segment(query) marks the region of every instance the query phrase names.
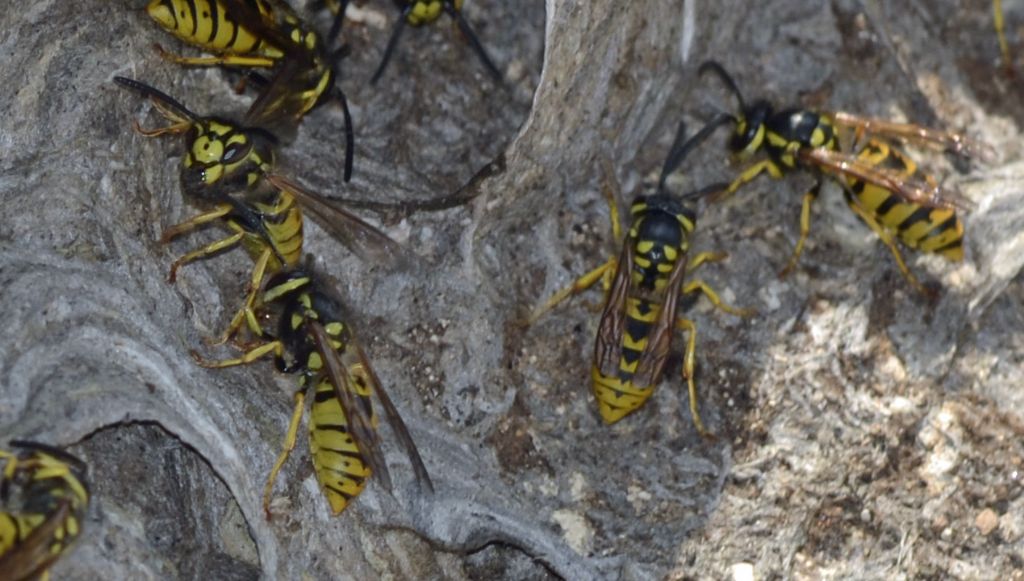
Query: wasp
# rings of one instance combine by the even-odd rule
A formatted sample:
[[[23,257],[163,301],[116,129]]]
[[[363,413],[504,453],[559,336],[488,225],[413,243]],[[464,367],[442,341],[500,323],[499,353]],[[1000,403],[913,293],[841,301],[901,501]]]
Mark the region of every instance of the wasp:
[[[417,482],[432,493],[433,485],[407,427],[387,394],[345,317],[342,305],[311,271],[294,269],[276,274],[268,280],[257,307],[246,314],[249,329],[264,340],[238,358],[219,361],[206,360],[197,353],[192,353],[201,366],[219,368],[248,364],[272,355],[278,371],[299,374],[299,388],[294,397],[294,409],[282,450],[265,485],[263,505],[269,519],[271,496],[276,478],[295,445],[308,391],[313,392],[309,424],[309,443],[315,473],[332,512],[339,515],[364,488],[374,473],[386,490],[392,491],[392,481],[381,448],[381,441],[377,431],[378,420],[371,399],[375,393],[386,417],[409,459]]]
[[[311,215],[331,234],[365,260],[387,264],[397,264],[404,260],[403,251],[399,244],[366,222],[285,176],[274,173],[274,139],[269,133],[213,117],[200,117],[166,94],[146,84],[123,77],[115,77],[114,81],[147,97],[171,125],[145,130],[134,120],[135,130],[146,136],[185,134],[185,150],[179,177],[185,197],[211,209],[163,231],[160,241],[166,243],[179,236],[215,222],[228,227],[229,235],[179,257],[171,265],[168,280],[173,283],[181,266],[241,245],[255,261],[244,305],[235,315],[219,342],[226,342],[242,325],[246,307],[252,306],[265,275],[299,264],[303,243],[303,213]]]
[[[250,125],[280,128],[286,133],[315,107],[329,98],[336,100],[341,106],[344,115],[346,147],[344,166],[344,181],[350,181],[353,169],[354,135],[351,116],[344,93],[337,85],[334,64],[341,54],[331,55],[317,33],[308,27],[283,0],[152,0],[147,7],[147,12],[159,26],[185,42],[213,54],[213,56],[189,57],[171,54],[158,46],[161,56],[170,61],[189,66],[231,66],[253,71],[270,70],[269,79],[255,73],[248,76],[264,87],[246,114],[245,122]]]
[[[502,75],[468,22],[462,13],[463,0],[394,0],[395,6],[402,12],[391,33],[381,61],[371,79],[371,84],[376,84],[384,72],[406,26],[417,28],[437,21],[443,13],[448,14],[454,21],[463,35],[469,42],[473,50],[490,75],[498,82],[502,82]],[[327,8],[336,14],[330,39],[340,27],[348,1],[326,1]]]
[[[0,513],[0,570],[4,579],[23,580],[48,577],[47,571],[60,556],[68,552],[80,534],[90,497],[86,477],[87,467],[81,460],[66,452],[43,444],[23,441],[12,441],[10,445],[16,452],[0,450],[0,458],[5,465],[1,476],[0,494],[6,507],[17,505],[16,509],[7,509]],[[12,496],[12,487],[18,492]]]
[[[823,175],[834,176],[843,188],[848,205],[881,239],[891,251],[901,272],[913,287],[927,295],[932,294],[906,266],[896,242],[924,252],[935,253],[955,262],[963,259],[963,225],[958,213],[969,211],[974,205],[951,189],[942,187],[929,175],[922,172],[913,160],[892,143],[897,140],[944,148],[951,152],[966,156],[978,150],[980,145],[958,134],[857,116],[843,112],[820,112],[799,108],[776,111],[772,104],[762,99],[747,106],[735,82],[720,64],[710,60],[701,65],[699,74],[712,73],[719,77],[738,102],[739,114],[722,113],[710,122],[709,127],[730,123],[736,126],[728,146],[737,158],[744,161],[763,149],[767,157],[746,167],[717,198],[722,199],[766,172],[775,179],[794,169],[804,169],[816,174],[816,181],[803,197],[799,238],[794,251],[780,277],[788,274],[796,265],[809,233],[811,205],[819,194]],[[841,142],[845,132],[853,140],[845,145]]]
[[[726,305],[709,285],[702,280],[684,281],[684,277],[705,263],[724,260],[728,255],[718,252],[701,252],[689,258],[690,238],[696,223],[696,212],[685,202],[724,188],[726,184],[716,184],[677,198],[665,190],[666,177],[678,168],[685,156],[712,132],[707,128],[685,141],[685,124],[680,124],[674,144],[664,163],[655,194],[637,196],[630,207],[631,224],[626,236],[622,235],[617,204],[613,188],[605,186],[613,237],[622,241],[622,251],[559,291],[530,316],[531,323],[568,297],[585,291],[600,280],[605,290],[605,301],[598,329],[592,369],[592,390],[598,404],[600,415],[607,424],[615,423],[638,408],[649,399],[660,380],[671,349],[672,337],[676,328],[688,332],[688,339],[683,356],[682,375],[688,386],[690,411],[696,428],[703,436],[709,435],[699,414],[695,377],[697,328],[694,322],[678,316],[678,302],[681,295],[701,293],[718,309],[739,316],[751,316],[753,311]],[[609,177],[613,170],[606,168]]]
[[[993,8],[993,21],[1002,60],[1007,71],[1012,73],[1013,69],[1013,62],[1005,32],[1004,15],[1000,0],[993,0],[992,4]]]

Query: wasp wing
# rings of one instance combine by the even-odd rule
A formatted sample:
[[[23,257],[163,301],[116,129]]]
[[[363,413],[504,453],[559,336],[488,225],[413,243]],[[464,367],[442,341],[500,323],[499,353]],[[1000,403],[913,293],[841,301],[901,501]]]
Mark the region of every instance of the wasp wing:
[[[381,439],[373,423],[371,412],[359,399],[350,384],[350,371],[346,363],[332,344],[330,337],[320,322],[309,321],[309,330],[323,362],[323,368],[333,384],[335,393],[349,422],[351,432],[374,474],[377,475],[385,489],[389,491],[393,489],[392,482],[382,450]]]
[[[878,167],[859,158],[855,154],[833,151],[823,148],[801,148],[798,153],[801,162],[815,166],[828,173],[874,184],[891,192],[908,202],[928,207],[953,209],[968,212],[974,208],[974,203],[961,195],[957,190],[932,183],[926,180],[908,177],[897,170]]]
[[[402,446],[405,450],[413,469],[417,481],[432,493],[434,492],[433,485],[425,466],[407,427],[393,403],[388,396],[375,372],[371,366],[362,348],[353,338],[352,345],[363,367],[371,378],[374,385],[374,390],[381,403],[388,421]]]
[[[272,185],[293,195],[304,210],[332,235],[361,258],[370,262],[378,262],[391,266],[404,266],[409,260],[403,247],[378,229],[346,210],[337,206],[322,196],[303,187],[286,177],[276,174],[266,174],[266,178]]]
[[[662,305],[655,323],[649,331],[647,344],[639,357],[633,381],[638,386],[654,386],[660,378],[668,357],[671,345],[671,340],[675,330],[677,308],[681,287],[686,269],[687,259],[686,254],[681,254],[674,265],[665,288]]]
[[[603,376],[618,377],[623,335],[625,331],[626,305],[634,263],[632,249],[628,239],[624,243],[614,278],[608,294],[599,324],[594,355],[594,364]]]
[[[900,123],[878,119],[858,116],[850,113],[840,111],[829,114],[837,125],[854,129],[859,133],[899,139],[905,141],[943,149],[958,155],[970,157],[978,156],[986,161],[995,156],[990,145],[970,139],[960,134],[928,128],[913,124]]]
[[[61,552],[53,553],[52,548],[59,529],[63,526],[71,511],[71,500],[67,498],[61,500],[56,509],[38,526],[32,530],[24,540],[14,545],[7,553],[0,556],[0,569],[3,573],[4,578],[17,579],[33,579],[43,574],[59,557],[63,551],[63,543]]]

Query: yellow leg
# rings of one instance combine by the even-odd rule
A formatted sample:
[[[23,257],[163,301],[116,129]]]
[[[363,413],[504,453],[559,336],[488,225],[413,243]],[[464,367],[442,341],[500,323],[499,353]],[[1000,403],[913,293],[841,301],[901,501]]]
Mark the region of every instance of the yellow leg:
[[[728,258],[728,254],[724,252],[702,252],[693,257],[687,265],[686,273],[691,273],[703,264],[722,261]]]
[[[890,231],[882,227],[875,219],[860,207],[854,203],[850,203],[849,206],[879,237],[882,241],[890,250],[896,261],[901,272],[909,283],[916,289],[923,294],[930,297],[935,294],[924,286],[909,269],[904,261],[897,245]]]
[[[209,360],[204,358],[195,351],[189,352],[198,365],[207,368],[223,368],[248,364],[253,362],[267,355],[272,354],[278,357],[283,357],[284,347],[281,341],[276,340],[270,342],[264,343],[244,353],[241,357],[237,358],[222,360]]]
[[[604,187],[604,194],[609,207],[609,217],[614,240],[619,243],[622,239],[620,216],[619,206],[613,188],[609,187]]]
[[[143,128],[139,122],[133,119],[132,124],[135,131],[146,137],[156,137],[167,134],[179,134],[188,130],[192,125],[191,123],[183,122],[175,123],[171,125],[148,130]]]
[[[682,288],[681,293],[686,294],[694,292],[701,292],[717,308],[725,312],[742,317],[748,317],[757,314],[755,309],[742,308],[734,307],[724,303],[713,289],[701,280],[695,280],[688,283]]]
[[[19,462],[16,454],[4,451],[0,451],[0,458],[6,461],[3,473],[3,480],[10,480],[15,474],[17,470]]]
[[[239,243],[244,236],[244,233],[239,232],[181,256],[172,263],[168,276],[168,280],[171,284],[175,282],[178,269],[182,266],[196,260],[222,251],[232,247]]]
[[[188,66],[226,66],[260,68],[271,68],[276,64],[276,60],[266,57],[251,57],[236,55],[228,55],[205,57],[185,57],[168,52],[159,45],[154,46],[160,57],[170,62]]]
[[[613,257],[600,266],[580,277],[570,285],[558,291],[540,307],[533,312],[527,320],[527,324],[532,324],[542,316],[570,296],[577,294],[586,290],[605,276],[606,271],[614,272],[614,268],[617,263],[617,259]]]
[[[279,473],[296,444],[298,431],[304,411],[305,390],[303,389],[295,393],[294,399],[295,403],[292,416],[282,449],[271,471],[265,486],[263,496],[263,506],[267,520],[271,519],[270,504],[274,484]]]
[[[766,171],[774,178],[782,178],[782,171],[773,161],[766,159],[753,164],[746,169],[723,191],[714,195],[713,200],[717,202],[722,201],[733,194],[744,185],[754,180],[762,173]]]
[[[231,204],[221,204],[216,206],[213,210],[198,215],[184,222],[168,227],[162,234],[160,241],[163,244],[168,243],[174,238],[184,233],[189,232],[212,221],[220,219],[227,215],[231,212],[232,208]]]
[[[257,335],[261,334],[254,312],[254,306],[265,275],[272,252],[271,248],[267,246],[256,261],[248,286],[246,296],[243,307],[239,309],[233,317],[228,327],[218,339],[207,342],[212,346],[223,345],[239,330],[243,323],[248,321],[250,327]]]
[[[819,195],[821,183],[819,180],[803,197],[800,224],[800,235],[793,253],[788,261],[786,266],[779,274],[780,279],[786,276],[795,268],[803,249],[809,234],[810,226],[810,214],[812,204]]]
[[[713,437],[704,425],[699,413],[699,402],[694,378],[695,374],[696,324],[687,319],[678,319],[676,327],[688,333],[687,344],[684,354],[682,369],[682,377],[688,383],[689,406],[695,427],[700,435],[706,438]]]
[[[1003,62],[1005,67],[1010,68],[1013,64],[1005,32],[1003,11],[1001,5],[1001,0],[993,0],[993,7],[994,25]]]

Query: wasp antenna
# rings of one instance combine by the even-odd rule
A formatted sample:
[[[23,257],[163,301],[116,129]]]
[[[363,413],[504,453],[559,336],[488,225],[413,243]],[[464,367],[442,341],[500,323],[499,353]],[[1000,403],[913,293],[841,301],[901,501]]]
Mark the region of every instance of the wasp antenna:
[[[658,183],[658,192],[663,191],[667,177],[676,170],[689,153],[700,145],[720,126],[734,121],[734,117],[727,113],[720,113],[689,139],[685,141],[685,123],[680,122],[673,144],[665,160]]]
[[[382,75],[388,63],[405,27],[406,20],[414,4],[410,4],[407,8],[403,9],[400,20],[396,24],[390,37],[380,64],[369,82],[374,85]]]
[[[343,24],[349,0],[341,0],[339,9],[333,21],[327,37],[327,43],[330,44],[338,35]]]
[[[698,75],[703,75],[707,72],[711,72],[718,76],[728,89],[733,93],[737,100],[741,111],[746,110],[745,102],[741,93],[737,85],[733,79],[724,68],[721,64],[716,61],[710,60],[703,63],[698,70]]]
[[[133,79],[119,76],[115,76],[113,79],[116,83],[139,92],[144,96],[160,101],[176,111],[189,120],[196,121],[199,117],[178,101],[159,90],[149,85]]]
[[[81,459],[62,449],[49,445],[31,441],[21,440],[10,440],[9,445],[13,447],[26,450],[43,452],[73,466],[76,472],[84,475],[87,471],[87,465]]]
[[[341,106],[344,118],[345,128],[345,137],[346,145],[344,165],[344,180],[346,183],[350,181],[352,176],[354,159],[354,134],[353,123],[346,97],[341,89],[335,86],[333,96]]]
[[[443,5],[445,10],[455,21],[461,32],[468,40],[480,60],[496,82],[502,83],[503,77],[501,73],[488,54],[486,50],[470,26],[468,22],[462,14],[450,0],[446,0]]]

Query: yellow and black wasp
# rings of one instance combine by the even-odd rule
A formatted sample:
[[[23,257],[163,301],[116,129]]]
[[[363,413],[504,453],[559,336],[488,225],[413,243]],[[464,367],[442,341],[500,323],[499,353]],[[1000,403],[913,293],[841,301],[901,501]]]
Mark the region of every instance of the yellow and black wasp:
[[[957,211],[969,211],[973,205],[950,189],[942,187],[930,176],[921,172],[914,161],[893,144],[892,139],[944,148],[959,155],[975,153],[979,146],[960,135],[917,126],[855,116],[844,112],[820,112],[797,108],[776,111],[771,103],[762,99],[747,106],[733,78],[717,62],[709,61],[700,66],[700,74],[712,73],[718,76],[738,101],[739,114],[722,114],[709,123],[710,128],[732,122],[736,127],[728,146],[739,159],[744,160],[763,150],[768,156],[744,169],[718,198],[728,196],[764,172],[779,179],[787,172],[798,168],[814,171],[818,176],[813,186],[803,197],[799,238],[793,254],[780,275],[785,275],[795,267],[809,233],[811,205],[820,191],[822,173],[834,177],[843,187],[848,205],[888,246],[905,278],[922,293],[931,294],[907,268],[895,240],[920,251],[938,254],[952,261],[963,259],[963,225]],[[842,144],[843,138],[851,139],[849,144]]]
[[[686,155],[706,138],[714,128],[709,127],[685,141],[685,126],[680,124],[674,144],[664,163],[656,191],[653,195],[636,197],[631,207],[632,223],[626,237],[622,236],[615,193],[606,184],[605,193],[609,206],[613,237],[623,242],[622,251],[555,294],[530,316],[532,322],[568,297],[582,292],[601,280],[606,291],[606,299],[598,329],[592,371],[592,387],[602,419],[610,425],[639,408],[652,394],[659,382],[671,349],[671,341],[676,328],[689,332],[681,373],[688,384],[689,403],[694,425],[703,436],[709,434],[700,417],[695,379],[696,324],[677,315],[680,295],[699,292],[708,298],[716,308],[738,316],[749,316],[753,311],[732,307],[722,302],[715,291],[700,279],[684,283],[684,276],[704,263],[725,260],[725,253],[701,252],[689,259],[690,237],[696,224],[696,213],[684,202],[724,188],[725,184],[713,185],[678,198],[667,192],[665,186],[666,177],[676,170]]]
[[[64,451],[39,443],[12,440],[10,445],[17,452],[0,450],[0,458],[4,463],[0,493],[4,508],[0,515],[0,578],[14,580],[48,578],[48,570],[56,560],[69,551],[76,539],[80,536],[89,501],[89,491],[86,479],[86,466],[81,460]]]
[[[344,316],[341,304],[310,272],[294,269],[276,274],[268,280],[258,307],[248,312],[246,319],[251,331],[266,340],[247,351],[239,358],[220,361],[205,360],[193,351],[193,355],[204,367],[219,368],[248,364],[272,354],[279,371],[300,374],[299,388],[294,397],[295,405],[283,448],[265,486],[263,501],[269,519],[271,495],[276,478],[295,445],[308,391],[313,390],[309,424],[309,442],[314,468],[322,490],[334,514],[339,514],[364,488],[371,475],[375,475],[387,490],[392,491],[392,481],[383,454],[371,397],[376,395],[392,428],[408,457],[418,483],[433,493],[433,486],[417,449],[402,418],[386,393]]]
[[[345,120],[346,146],[343,180],[350,181],[353,166],[354,136],[351,117],[345,96],[337,85],[334,64],[341,54],[331,55],[318,34],[307,26],[283,0],[152,0],[147,8],[149,15],[164,29],[185,42],[209,52],[215,56],[189,57],[170,54],[158,47],[162,57],[180,64],[194,66],[230,66],[252,71],[270,70],[269,79],[254,73],[249,78],[264,86],[245,116],[245,124],[273,129],[279,133],[288,132],[303,116],[328,98],[333,98],[341,105]]]
[[[185,150],[180,175],[185,196],[211,209],[163,231],[161,242],[168,243],[175,237],[215,222],[228,226],[230,235],[179,257],[171,266],[168,279],[174,283],[178,267],[241,245],[254,259],[255,265],[244,305],[236,314],[220,341],[225,341],[242,325],[245,307],[252,306],[266,274],[297,265],[301,259],[303,240],[303,213],[311,215],[330,233],[363,259],[392,265],[403,260],[403,251],[399,244],[366,222],[284,176],[274,173],[274,138],[260,129],[244,127],[215,117],[200,117],[166,94],[146,84],[122,77],[115,77],[114,81],[147,97],[171,125],[148,130],[135,123],[135,129],[144,135],[185,134]]]
[[[394,27],[387,43],[383,57],[371,80],[372,85],[380,79],[388,64],[404,30],[407,25],[416,28],[436,22],[444,12],[452,18],[490,75],[498,82],[502,82],[502,75],[468,22],[462,12],[463,0],[393,0],[396,7],[402,12]],[[340,27],[348,1],[327,2],[328,8],[336,14],[335,22],[332,28],[331,39]]]

